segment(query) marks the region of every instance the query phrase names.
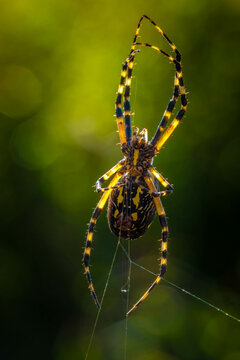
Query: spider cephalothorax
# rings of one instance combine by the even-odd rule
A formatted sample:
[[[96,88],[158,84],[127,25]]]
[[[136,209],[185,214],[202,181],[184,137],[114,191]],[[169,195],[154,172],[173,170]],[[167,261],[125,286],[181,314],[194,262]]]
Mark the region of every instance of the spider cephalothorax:
[[[127,171],[131,174],[135,173],[140,175],[146,173],[146,171],[152,163],[152,160],[154,156],[154,146],[148,141],[147,136],[147,130],[145,129],[138,135],[139,131],[136,127],[129,145],[124,150],[125,159],[125,163]]]
[[[135,239],[142,236],[152,222],[156,212],[162,229],[160,269],[159,274],[153,283],[136,304],[128,311],[127,316],[145,299],[156,284],[160,281],[166,270],[167,264],[167,245],[168,229],[166,215],[160,197],[170,194],[174,189],[171,185],[153,166],[153,158],[159,151],[178,125],[186,111],[187,105],[186,93],[183,82],[181,63],[181,56],[176,47],[158,25],[144,14],[139,20],[129,56],[123,64],[116,102],[116,115],[121,147],[124,158],[96,181],[96,191],[103,193],[92,215],[89,225],[83,261],[91,293],[98,308],[101,308],[94,289],[89,269],[89,261],[92,244],[94,227],[103,208],[108,200],[108,209],[107,213],[109,226],[114,234],[128,240]],[[140,51],[135,46],[142,46],[151,48],[164,55],[175,67],[174,90],[167,107],[152,139],[148,142],[148,134],[146,128],[140,132],[136,127],[132,136],[130,101],[130,89],[135,55]],[[144,18],[148,20],[167,41],[174,52],[176,57],[171,56],[156,46],[137,41],[141,24]],[[176,103],[180,92],[181,107],[172,121],[167,127]],[[102,184],[115,174],[107,188],[102,188]],[[124,91],[124,115],[122,109],[122,99]],[[159,184],[163,186],[164,190],[158,192]]]

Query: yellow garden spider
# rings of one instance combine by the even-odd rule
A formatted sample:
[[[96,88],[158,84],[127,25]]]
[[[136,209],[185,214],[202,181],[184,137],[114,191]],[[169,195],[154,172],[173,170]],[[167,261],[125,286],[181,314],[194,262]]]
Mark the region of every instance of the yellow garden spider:
[[[110,229],[116,235],[128,240],[135,239],[143,235],[152,222],[156,211],[157,212],[162,230],[161,247],[160,273],[149,288],[133,307],[128,311],[127,316],[140,305],[143,300],[147,297],[156,284],[158,284],[166,271],[167,263],[167,245],[168,229],[166,215],[160,197],[171,193],[174,189],[163,176],[153,167],[153,159],[179,124],[187,108],[186,94],[183,82],[181,63],[181,56],[176,47],[158,25],[145,14],[139,20],[129,56],[123,64],[116,102],[116,116],[122,151],[124,158],[96,181],[96,191],[103,194],[92,215],[89,225],[83,259],[85,272],[88,280],[90,291],[98,308],[101,307],[94,289],[89,269],[89,261],[93,238],[93,233],[96,222],[107,201],[108,205],[107,215]],[[166,109],[153,138],[149,142],[147,129],[143,129],[140,133],[136,127],[132,133],[131,127],[130,90],[135,54],[140,51],[136,46],[145,46],[155,50],[167,57],[169,61],[175,65],[176,72],[175,74],[173,95]],[[144,18],[152,24],[167,41],[175,53],[175,57],[171,56],[156,46],[141,42],[137,42],[141,24]],[[180,91],[181,107],[176,116],[167,128],[166,127],[179,96]],[[115,174],[108,187],[102,188],[101,184]],[[124,115],[122,111],[122,97],[124,91]],[[166,190],[158,191],[159,182]]]

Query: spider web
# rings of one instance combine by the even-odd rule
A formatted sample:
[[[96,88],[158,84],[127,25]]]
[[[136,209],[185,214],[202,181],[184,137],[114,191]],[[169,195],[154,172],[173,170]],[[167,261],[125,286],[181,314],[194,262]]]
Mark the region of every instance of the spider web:
[[[121,291],[127,293],[126,310],[128,310],[129,306],[130,281],[131,275],[132,265],[133,265],[146,272],[152,275],[156,276],[158,275],[145,267],[133,261],[130,256],[130,241],[128,241],[128,247],[127,251],[123,245],[122,245],[120,236],[119,236],[114,253],[110,267],[100,303],[101,307],[97,312],[96,318],[94,323],[87,350],[85,357],[85,360],[87,360],[93,341],[98,321],[104,300],[109,283],[116,257],[119,247],[121,248],[128,261],[129,265],[127,278],[127,282],[122,286]],[[169,285],[184,293],[198,301],[203,303],[208,306],[212,308],[216,311],[221,313],[225,316],[239,323],[240,323],[240,318],[233,315],[214,305],[206,300],[195,294],[162,277],[161,281],[163,281]],[[125,322],[124,347],[124,355],[123,359],[126,360],[127,358],[127,350],[128,328],[128,317],[126,317]]]

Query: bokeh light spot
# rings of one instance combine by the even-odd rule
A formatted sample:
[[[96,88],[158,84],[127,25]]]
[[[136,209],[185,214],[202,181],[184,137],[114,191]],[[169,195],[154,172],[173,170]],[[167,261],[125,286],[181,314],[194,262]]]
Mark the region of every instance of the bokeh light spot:
[[[29,69],[23,66],[11,64],[3,67],[0,70],[0,76],[1,80],[0,85],[0,112],[12,118],[24,117],[34,112],[38,107],[41,102],[42,96],[42,87],[40,82],[34,73]]]
[[[23,167],[30,170],[42,169],[54,162],[55,160],[61,152],[60,146],[49,134],[42,124],[37,121],[37,119],[32,119],[19,125],[16,129],[13,135],[12,139],[12,143],[14,155],[16,162]]]

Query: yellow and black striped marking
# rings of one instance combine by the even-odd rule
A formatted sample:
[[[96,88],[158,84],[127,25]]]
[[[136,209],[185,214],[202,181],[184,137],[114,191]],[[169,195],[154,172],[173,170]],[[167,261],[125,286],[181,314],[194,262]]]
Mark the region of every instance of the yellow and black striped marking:
[[[172,133],[176,127],[180,122],[186,111],[187,107],[187,103],[186,92],[184,86],[181,65],[181,63],[156,46],[146,43],[141,42],[134,45],[144,46],[149,47],[161,53],[169,59],[169,61],[175,64],[176,72],[174,83],[174,87],[173,96],[169,103],[165,112],[161,120],[156,132],[151,141],[151,143],[155,148],[157,153]],[[161,136],[165,129],[174,109],[176,103],[178,99],[179,93],[180,88],[181,100],[181,108],[178,112],[175,118],[170,125],[172,131],[167,131],[170,133],[165,136]]]
[[[186,92],[184,87],[182,74],[181,63],[181,55],[173,42],[169,38],[161,28],[150,18],[146,15],[143,15],[140,19],[137,26],[136,31],[131,49],[131,52],[135,51],[136,46],[144,46],[149,47],[161,53],[169,59],[169,61],[175,64],[176,69],[176,73],[174,81],[174,88],[173,95],[162,118],[155,134],[151,141],[152,145],[155,146],[156,152],[157,153],[175,129],[177,127],[185,113],[186,112],[187,104]],[[158,47],[154,45],[149,44],[145,42],[136,42],[139,35],[141,23],[145,19],[151,23],[157,30],[167,41],[174,52],[175,52],[176,58],[169,55]],[[178,99],[179,93],[180,88],[181,100],[181,107],[171,125],[171,129],[167,133],[165,137],[161,138],[162,133],[163,133],[170,118],[176,103]]]
[[[120,179],[119,184],[121,187],[112,191],[109,198],[107,215],[110,228],[114,234],[128,240],[136,239],[143,235],[152,222],[156,210],[155,207],[153,198],[147,190],[147,186],[142,176],[135,176],[124,176]]]
[[[115,105],[117,121],[118,128],[120,139],[122,150],[124,150],[127,144],[129,145],[131,138],[132,134],[131,129],[131,119],[130,96],[130,92],[131,80],[135,54],[140,51],[135,49],[129,56],[123,64],[122,69],[120,83],[118,89],[117,97]],[[124,121],[123,123],[122,101],[122,97],[124,91],[124,98],[125,98],[124,105]],[[125,93],[124,90],[125,88]]]
[[[137,26],[136,31],[131,49],[132,51],[134,50],[136,46],[136,42],[139,35],[140,29],[141,24],[144,18],[150,22],[157,30],[167,41],[176,55],[176,59],[177,61],[181,61],[181,56],[175,45],[172,42],[161,28],[150,18],[146,15],[142,15],[142,16],[139,21]]]

